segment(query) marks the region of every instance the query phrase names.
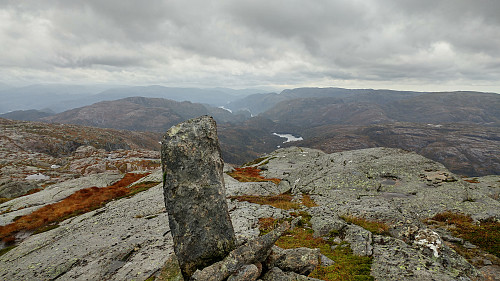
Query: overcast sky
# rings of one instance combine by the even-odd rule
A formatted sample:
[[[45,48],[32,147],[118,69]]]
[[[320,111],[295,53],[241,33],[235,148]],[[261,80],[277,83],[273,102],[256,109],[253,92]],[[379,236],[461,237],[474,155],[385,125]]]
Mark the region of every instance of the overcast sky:
[[[251,88],[290,88],[304,86],[362,88],[382,88],[433,91],[448,90],[471,90],[500,92],[500,0],[494,0],[283,0],[251,0],[247,1],[223,0],[176,1],[168,0],[52,0],[0,0],[0,82],[15,85],[42,83],[67,83],[88,84],[101,83],[142,85],[157,84],[169,86]]]

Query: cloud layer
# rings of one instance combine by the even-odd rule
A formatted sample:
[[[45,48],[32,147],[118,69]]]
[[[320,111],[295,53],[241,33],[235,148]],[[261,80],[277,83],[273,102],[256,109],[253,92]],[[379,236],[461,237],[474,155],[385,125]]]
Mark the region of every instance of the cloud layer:
[[[152,0],[148,1],[110,0],[67,1],[63,0],[13,1],[5,0],[0,5],[0,82],[15,84],[48,82],[65,83],[161,84],[175,86],[277,87],[318,86],[366,87],[423,90],[441,90],[462,89],[500,92],[500,0],[445,0],[439,1],[381,0],[375,1],[347,0],[305,0],[199,1]]]

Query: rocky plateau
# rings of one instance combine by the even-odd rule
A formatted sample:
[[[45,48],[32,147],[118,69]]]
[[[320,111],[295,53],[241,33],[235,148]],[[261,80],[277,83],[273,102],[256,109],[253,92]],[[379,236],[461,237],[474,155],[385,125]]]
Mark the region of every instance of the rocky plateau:
[[[499,247],[500,189],[500,175],[472,178],[462,178],[449,171],[441,164],[412,152],[391,148],[372,148],[328,154],[316,149],[292,147],[276,150],[246,165],[261,169],[261,177],[280,179],[279,184],[268,182],[241,182],[224,173],[225,195],[238,246],[263,235],[263,222],[270,219],[277,222],[290,220],[300,213],[302,218],[310,216],[297,227],[298,231],[310,232],[320,243],[328,243],[328,251],[347,250],[351,255],[369,260],[367,273],[352,280],[433,280],[498,280],[500,264],[499,255],[487,251]],[[130,184],[155,183],[152,187],[134,195],[112,200],[100,207],[58,222],[58,227],[36,234],[29,231],[17,231],[14,242],[4,242],[0,263],[0,280],[182,280],[179,272],[172,274],[174,249],[163,197],[162,184],[162,172],[156,167],[141,169],[131,165],[131,169],[146,176]],[[105,187],[122,178],[124,172],[119,169],[86,171],[87,167],[75,178],[57,180],[36,193],[12,199],[0,204],[0,230],[17,221],[19,217],[60,201],[77,190],[92,187]],[[340,260],[330,260],[325,250],[292,250],[301,257],[312,255],[312,267],[297,267],[295,262],[283,258],[282,251],[290,251],[275,247],[266,261],[244,268],[249,279],[239,279],[231,275],[228,280],[337,280],[317,277],[317,270],[341,270]],[[490,223],[497,226],[491,232],[494,238],[487,248],[461,237],[453,229],[440,224],[437,215],[446,212],[468,215],[475,225]],[[94,159],[99,162],[107,158],[126,157],[125,151],[101,151],[97,148],[85,146],[75,149],[67,165],[82,159]],[[304,202],[308,196],[315,204],[296,204],[292,209],[278,208],[269,203],[252,203],[247,198],[268,198],[288,193],[293,202]],[[382,232],[366,227],[360,220],[380,223],[387,229]],[[295,232],[286,232],[276,243],[284,248],[282,239],[290,239]],[[266,267],[272,269],[262,276],[256,273]],[[225,165],[224,172],[230,172],[235,168]],[[155,158],[154,154],[140,154],[141,156]]]

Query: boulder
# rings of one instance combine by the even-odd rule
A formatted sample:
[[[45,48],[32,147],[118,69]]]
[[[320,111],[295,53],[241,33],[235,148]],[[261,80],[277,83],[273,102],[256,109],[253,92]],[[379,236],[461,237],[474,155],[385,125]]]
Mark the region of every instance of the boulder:
[[[231,222],[225,197],[223,173],[223,162],[219,145],[215,120],[208,116],[202,116],[171,127],[163,137],[161,155],[163,175],[163,184],[165,205],[169,216],[169,223],[174,242],[174,250],[178,259],[181,270],[185,279],[189,279],[195,271],[221,260],[235,247],[235,235]]]
[[[225,259],[201,270],[196,271],[193,275],[191,280],[194,281],[221,281],[236,273],[244,266],[264,261],[271,254],[271,249],[276,241],[277,241],[286,230],[290,229],[290,225],[294,226],[299,220],[295,219],[290,223],[286,222],[267,234],[254,239],[232,251]]]
[[[330,236],[330,234],[338,233],[341,230],[347,225],[345,221],[337,217],[329,216],[322,216],[318,217],[314,216],[310,221],[312,228],[314,231],[313,237],[325,237]]]
[[[350,243],[353,253],[357,255],[364,256],[371,256],[373,248],[372,245],[372,233],[369,231],[359,226],[355,225],[350,225],[346,227],[344,240]]]
[[[320,281],[320,279],[313,278],[298,274],[294,272],[285,272],[280,269],[281,268],[275,267],[274,267],[265,274],[262,279],[264,281]]]
[[[262,266],[259,262],[258,265],[253,264],[247,265],[242,266],[239,271],[232,275],[226,280],[228,281],[252,281],[257,280],[257,279],[261,274],[262,270]]]
[[[272,248],[272,252],[266,261],[267,268],[277,267],[284,271],[292,271],[303,275],[307,275],[314,270],[314,269],[319,263],[321,253],[320,253],[319,249],[313,249],[301,247],[301,248],[288,249],[284,250],[276,246]]]

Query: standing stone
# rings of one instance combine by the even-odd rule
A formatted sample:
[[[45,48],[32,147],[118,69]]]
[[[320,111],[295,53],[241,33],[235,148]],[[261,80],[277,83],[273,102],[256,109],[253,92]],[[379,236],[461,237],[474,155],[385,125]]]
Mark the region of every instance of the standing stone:
[[[174,249],[184,278],[188,280],[195,271],[221,260],[235,247],[235,237],[226,202],[223,175],[223,164],[217,134],[215,121],[210,116],[202,116],[171,127],[163,137],[161,155],[163,174],[163,186],[165,203],[169,218],[169,223],[174,242]]]

